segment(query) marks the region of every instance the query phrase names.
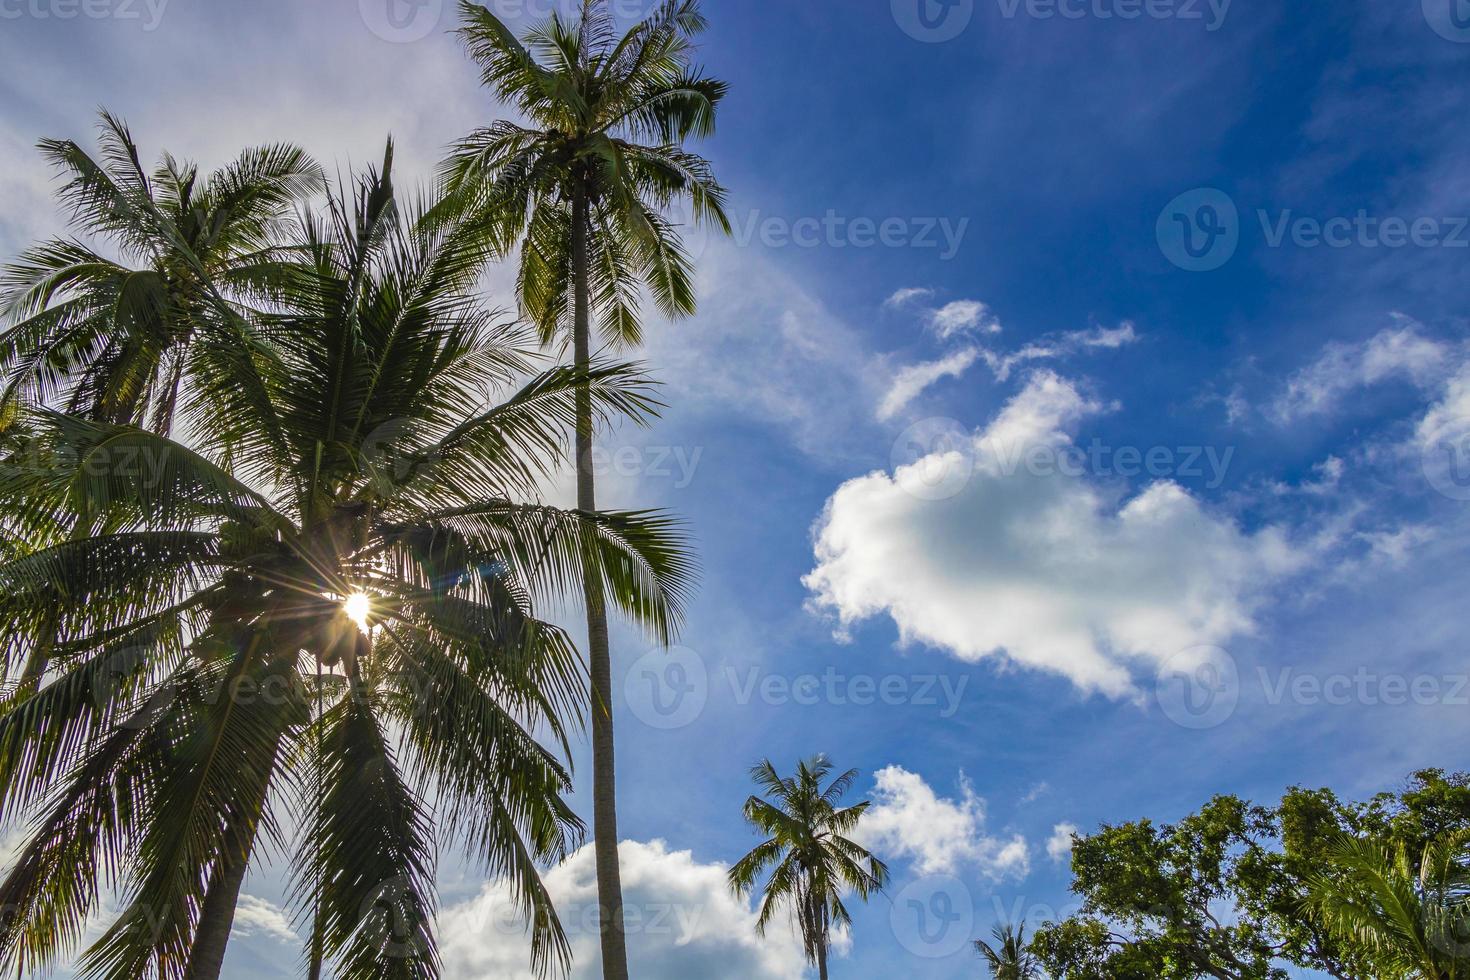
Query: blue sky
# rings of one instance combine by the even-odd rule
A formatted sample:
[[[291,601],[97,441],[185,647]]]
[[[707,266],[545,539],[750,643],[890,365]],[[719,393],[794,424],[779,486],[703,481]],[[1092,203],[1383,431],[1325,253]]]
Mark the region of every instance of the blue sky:
[[[1470,31],[1465,0],[1233,1],[822,0],[784,5],[712,0],[704,60],[732,89],[706,151],[732,193],[733,241],[699,238],[702,311],[692,322],[652,325],[647,355],[671,406],[653,430],[610,434],[603,460],[608,504],[673,507],[691,521],[705,572],[681,650],[668,659],[625,632],[616,647],[622,823],[638,976],[796,977],[795,947],[783,928],[758,943],[745,908],[720,893],[720,870],[755,842],[738,816],[752,762],[828,752],[878,805],[869,840],[895,871],[891,891],[860,910],[839,976],[972,977],[979,965],[957,942],[1018,911],[1034,924],[1070,905],[1058,828],[1183,815],[1219,791],[1272,800],[1288,785],[1329,785],[1350,796],[1394,787],[1416,766],[1461,767],[1470,721],[1464,602],[1470,510],[1470,348],[1466,343],[1470,197]],[[229,3],[222,0],[1,0],[0,253],[60,227],[33,144],[41,135],[87,139],[99,104],[127,118],[150,156],[162,148],[215,165],[248,144],[289,138],[339,167],[373,160],[391,131],[409,168],[426,175],[447,142],[497,113],[450,37],[451,5],[429,0],[390,22],[382,0]],[[514,976],[525,960],[520,934],[497,918],[497,890],[445,855],[443,930],[450,977]],[[298,963],[278,862],[253,877],[227,974],[289,977]],[[589,894],[590,863],[583,854],[552,875],[575,931]],[[522,25],[549,0],[497,0],[505,19]],[[583,928],[577,977],[595,975],[594,936]],[[613,1],[625,17],[645,12],[641,0]]]

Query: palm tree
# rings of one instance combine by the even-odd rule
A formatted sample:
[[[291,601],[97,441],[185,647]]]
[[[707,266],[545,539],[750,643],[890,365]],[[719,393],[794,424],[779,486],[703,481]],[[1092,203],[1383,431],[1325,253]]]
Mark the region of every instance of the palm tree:
[[[56,239],[31,248],[0,275],[0,316],[7,325],[0,335],[0,404],[22,399],[60,400],[66,409],[109,422],[135,422],[168,433],[174,417],[183,380],[192,376],[203,358],[220,355],[200,339],[239,346],[242,323],[222,300],[248,297],[270,279],[283,256],[272,235],[297,204],[323,188],[321,169],[299,148],[278,144],[247,150],[225,168],[201,179],[197,167],[166,154],[152,175],[145,171],[131,133],[122,121],[105,112],[101,115],[99,160],[72,141],[44,140],[40,151],[67,179],[59,195],[79,233],[111,243],[122,261],[106,257],[78,238]]]
[[[600,337],[614,344],[637,344],[641,335],[640,292],[646,287],[661,312],[671,318],[694,314],[693,268],[677,229],[665,215],[670,205],[688,200],[696,221],[712,223],[728,232],[724,194],[707,161],[681,148],[686,139],[711,135],[725,83],[705,77],[692,65],[693,39],[707,27],[697,0],[666,0],[655,13],[618,38],[605,0],[584,0],[578,21],[569,23],[556,14],[520,39],[485,7],[461,0],[462,37],[488,88],[525,118],[526,125],[500,120],[460,141],[444,167],[461,205],[473,210],[488,239],[504,250],[521,247],[518,289],[522,312],[539,328],[544,344],[569,332],[576,368],[585,372],[592,355],[591,323],[595,312]],[[628,977],[617,847],[615,764],[610,653],[604,599],[593,581],[584,586],[591,671],[594,829],[604,977],[620,980]],[[576,434],[578,508],[589,513],[596,509],[591,400],[578,404]]]
[[[1039,962],[1029,950],[1025,941],[1025,925],[1023,921],[1019,927],[1009,924],[995,926],[991,932],[995,942],[994,946],[982,940],[975,940],[974,945],[976,950],[986,961],[994,980],[1040,980],[1042,975]]]
[[[1416,869],[1406,845],[1345,836],[1331,850],[1328,868],[1308,879],[1307,913],[1342,940],[1362,947],[1375,958],[1380,976],[1433,980],[1466,980],[1470,973],[1470,833],[1458,833],[1428,844]]]
[[[508,879],[529,923],[533,968],[567,967],[570,951],[536,867],[576,847],[583,829],[566,801],[568,724],[585,710],[585,666],[566,635],[533,613],[591,574],[620,608],[656,629],[674,619],[689,571],[668,521],[657,515],[567,512],[530,503],[536,482],[560,462],[578,398],[592,398],[597,410],[640,419],[650,408],[646,383],[625,366],[544,371],[498,400],[532,362],[528,341],[483,305],[476,288],[484,251],[455,227],[424,221],[394,200],[390,151],[382,168],[333,198],[326,218],[302,218],[302,265],[280,280],[257,329],[267,345],[231,365],[206,364],[188,418],[192,447],[142,428],[32,406],[21,417],[34,442],[18,464],[0,468],[0,521],[11,544],[0,568],[0,620],[7,673],[42,643],[54,644],[47,683],[0,706],[0,821],[28,820],[28,838],[0,886],[0,962],[24,973],[76,946],[104,891],[122,898],[122,911],[81,959],[96,978],[218,978],[244,874],[265,849],[293,853],[294,909],[311,927],[310,972],[348,978],[431,978],[439,975],[433,923],[435,841],[455,841],[490,873]]]
[[[744,818],[769,837],[733,866],[728,875],[729,885],[742,897],[755,891],[758,878],[769,868],[773,869],[766,881],[756,927],[762,935],[780,906],[789,905],[799,927],[808,961],[817,966],[821,980],[828,980],[827,955],[833,925],[850,926],[851,919],[842,897],[849,890],[865,901],[887,884],[888,872],[886,865],[849,838],[870,805],[869,800],[840,810],[837,805],[859,775],[855,768],[835,778],[823,789],[822,784],[833,768],[824,755],[799,763],[795,776],[783,779],[767,759],[750,771],[766,798],[752,795],[744,805]]]

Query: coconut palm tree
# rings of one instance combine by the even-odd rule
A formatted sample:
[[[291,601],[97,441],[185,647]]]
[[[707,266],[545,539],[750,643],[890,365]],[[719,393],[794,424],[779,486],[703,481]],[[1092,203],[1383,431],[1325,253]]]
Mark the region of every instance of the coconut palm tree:
[[[28,836],[0,886],[0,961],[24,973],[77,945],[104,895],[118,895],[122,910],[81,958],[95,978],[218,978],[244,874],[271,852],[292,854],[293,907],[311,929],[310,972],[347,978],[431,978],[439,975],[433,924],[435,841],[455,841],[491,874],[508,879],[528,921],[533,968],[566,967],[570,950],[536,868],[577,846],[582,828],[566,802],[568,722],[585,711],[585,666],[567,636],[534,613],[590,574],[619,608],[657,631],[675,618],[689,571],[669,522],[657,515],[569,512],[523,502],[561,457],[579,397],[599,412],[641,419],[650,409],[647,384],[627,367],[560,368],[524,378],[530,343],[485,306],[476,287],[484,252],[471,238],[398,205],[391,185],[391,147],[382,169],[333,197],[326,218],[302,217],[301,266],[279,280],[256,329],[267,345],[230,365],[207,363],[186,420],[191,446],[143,428],[34,406],[21,416],[32,444],[0,471],[0,517],[10,552],[0,564],[0,619],[7,672],[50,645],[48,681],[0,706],[0,821],[27,820]]]
[[[1039,980],[1042,976],[1040,965],[1035,956],[1029,951],[1025,939],[1025,922],[1018,927],[1011,924],[997,925],[992,930],[995,946],[980,939],[974,942],[975,949],[986,961],[994,980]]]
[[[850,891],[864,901],[886,885],[888,867],[849,837],[871,804],[868,800],[839,810],[838,805],[859,774],[851,769],[822,786],[834,767],[823,755],[800,763],[794,776],[782,778],[768,759],[751,769],[751,775],[766,797],[751,795],[744,806],[744,817],[768,838],[734,865],[727,876],[731,887],[740,897],[753,893],[766,869],[773,869],[762,887],[764,892],[756,925],[762,935],[780,907],[789,906],[801,934],[808,961],[817,966],[821,980],[828,978],[827,956],[833,925],[850,926],[851,918],[842,897]]]
[[[1378,976],[1425,980],[1465,980],[1470,977],[1470,833],[1457,833],[1428,844],[1416,868],[1406,844],[1345,836],[1330,851],[1329,867],[1307,880],[1306,912],[1335,935],[1370,952],[1379,968]]]
[[[79,238],[55,239],[31,248],[0,275],[0,367],[0,402],[59,399],[66,409],[109,422],[134,422],[167,433],[177,409],[182,382],[194,373],[202,359],[223,357],[214,344],[237,350],[248,322],[231,315],[226,301],[248,297],[272,276],[283,256],[272,235],[297,204],[323,189],[321,169],[302,150],[281,143],[244,151],[235,162],[204,178],[195,166],[166,154],[151,175],[145,170],[132,135],[122,120],[103,112],[100,125],[100,153],[96,158],[72,140],[44,140],[41,153],[67,178],[59,194],[79,234],[109,244],[119,257],[110,259]]]
[[[499,120],[457,144],[445,167],[460,205],[473,211],[487,238],[503,250],[520,247],[518,290],[522,311],[540,330],[543,342],[569,338],[576,367],[584,373],[592,357],[594,317],[600,338],[615,345],[635,345],[641,337],[640,293],[646,288],[663,314],[673,319],[695,312],[692,265],[677,228],[666,215],[672,204],[689,201],[695,219],[729,231],[723,191],[706,160],[682,149],[686,140],[711,134],[725,83],[705,77],[692,64],[693,40],[707,26],[697,0],[667,0],[649,17],[618,37],[605,0],[583,0],[579,18],[571,23],[556,14],[520,39],[484,6],[461,0],[462,37],[488,88],[523,117],[524,124]],[[604,977],[627,980],[627,968],[617,847],[615,764],[610,653],[604,599],[593,581],[584,587],[591,669],[594,828]],[[596,509],[591,402],[579,403],[576,431],[578,507],[587,513]]]

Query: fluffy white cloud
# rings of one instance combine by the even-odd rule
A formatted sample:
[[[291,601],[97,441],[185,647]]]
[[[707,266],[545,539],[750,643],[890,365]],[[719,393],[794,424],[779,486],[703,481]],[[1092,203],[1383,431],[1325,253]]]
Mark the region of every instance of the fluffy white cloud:
[[[1120,697],[1133,693],[1132,669],[1153,668],[1174,654],[1200,644],[1222,644],[1253,629],[1253,615],[1264,593],[1305,562],[1276,527],[1248,533],[1173,482],[1156,482],[1130,499],[1122,499],[1089,476],[1071,436],[1079,420],[1101,408],[1053,372],[1038,372],[989,425],[959,445],[948,444],[891,473],[880,471],[851,480],[835,491],[815,529],[815,569],[804,579],[816,610],[836,615],[842,629],[885,613],[896,623],[902,643],[923,642],[971,662],[1003,654],[1018,664],[1064,675],[1081,688]]]
[[[960,774],[958,799],[941,798],[920,776],[893,764],[875,773],[874,802],[860,825],[859,834],[865,845],[884,856],[890,855],[910,860],[920,874],[952,874],[966,866],[972,866],[996,881],[1009,876],[1024,877],[1030,868],[1027,844],[1020,835],[1000,839],[986,834],[986,802],[976,795],[969,780]]]
[[[1273,414],[1281,422],[1330,411],[1349,391],[1395,378],[1402,378],[1422,387],[1431,386],[1443,378],[1447,360],[1453,353],[1442,344],[1421,335],[1412,320],[1396,315],[1397,326],[1382,331],[1366,341],[1358,344],[1333,343],[1327,346],[1317,360],[1293,376],[1273,407]]]
[[[237,905],[232,933],[241,936],[262,936],[288,943],[298,943],[300,938],[292,927],[288,912],[266,899],[243,893]]]
[[[1076,825],[1069,823],[1060,823],[1055,826],[1046,846],[1048,856],[1055,863],[1059,864],[1069,859],[1073,848],[1073,837],[1081,832]]]
[[[877,409],[877,419],[885,421],[894,417],[931,385],[946,377],[959,377],[975,363],[980,353],[974,349],[964,349],[935,361],[925,362],[903,368],[897,372],[890,387],[883,397]]]
[[[773,925],[764,940],[755,933],[755,913],[747,902],[735,898],[726,886],[724,865],[696,862],[690,851],[670,851],[664,842],[624,841],[619,848],[629,942],[630,971],[645,980],[686,980],[691,977],[739,977],[751,980],[792,980],[804,974],[800,944],[784,925]],[[437,923],[446,980],[479,980],[484,977],[531,980],[528,941],[506,885],[493,882],[470,901],[443,910]],[[575,959],[569,980],[591,980],[601,976],[597,920],[597,898],[593,849],[588,845],[544,877],[571,941]]]

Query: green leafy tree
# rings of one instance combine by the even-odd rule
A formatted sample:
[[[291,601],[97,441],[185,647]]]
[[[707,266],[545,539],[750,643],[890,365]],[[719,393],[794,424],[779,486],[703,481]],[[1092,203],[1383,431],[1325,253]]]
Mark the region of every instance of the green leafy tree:
[[[1029,950],[1025,937],[1025,922],[1017,926],[1008,923],[995,926],[992,931],[994,945],[983,940],[976,940],[974,944],[976,951],[985,959],[994,980],[1039,980],[1042,976],[1039,961]]]
[[[1308,877],[1307,912],[1344,943],[1366,948],[1373,956],[1379,980],[1463,980],[1470,975],[1470,832],[1462,831],[1428,844],[1416,865],[1405,842],[1389,845],[1371,838],[1341,837],[1331,848],[1328,868]]]
[[[1174,825],[1159,825],[1147,820],[1102,829],[1078,841],[1073,851],[1073,891],[1084,900],[1080,914],[1037,930],[1031,945],[1047,971],[1066,980],[1224,978],[1228,980],[1273,980],[1287,976],[1289,967],[1315,971],[1343,980],[1382,980],[1395,975],[1372,946],[1349,940],[1317,917],[1301,914],[1309,881],[1343,874],[1333,857],[1344,835],[1418,855],[1432,839],[1470,828],[1470,778],[1427,769],[1412,775],[1406,789],[1361,803],[1344,802],[1329,790],[1292,789],[1272,808],[1255,806],[1232,796],[1221,796]]]
[[[488,88],[525,119],[525,125],[501,120],[464,138],[445,165],[460,206],[471,209],[487,238],[503,250],[520,249],[518,288],[522,312],[538,327],[543,340],[570,339],[575,366],[584,373],[592,357],[594,320],[599,338],[615,345],[635,345],[642,335],[640,297],[646,290],[665,317],[692,316],[696,307],[692,264],[668,210],[687,200],[696,220],[730,231],[724,209],[725,195],[708,162],[682,148],[687,139],[711,135],[725,83],[703,76],[692,63],[694,38],[707,27],[697,0],[665,0],[652,15],[618,36],[605,0],[585,0],[575,22],[555,15],[519,38],[485,7],[461,0],[462,37]],[[605,601],[594,579],[584,586],[591,672],[594,829],[604,975],[611,980],[628,977],[618,861],[612,683]],[[588,513],[596,509],[591,398],[578,403],[576,434],[578,507]]]
[[[283,143],[247,150],[225,168],[202,178],[196,166],[166,154],[151,173],[145,170],[132,135],[122,120],[103,112],[100,127],[100,152],[95,158],[73,141],[44,140],[39,149],[66,179],[59,196],[80,235],[111,247],[117,258],[104,256],[81,238],[55,239],[31,248],[0,275],[0,369],[5,378],[0,402],[45,400],[101,421],[137,423],[167,433],[177,411],[181,387],[206,362],[228,356],[249,342],[247,321],[233,314],[230,305],[255,295],[273,277],[284,257],[274,235],[295,206],[323,189],[321,169],[303,151]]]
[[[658,629],[674,618],[689,569],[668,521],[655,514],[591,514],[531,504],[536,483],[563,461],[565,433],[586,397],[602,412],[641,419],[650,409],[647,383],[625,366],[529,373],[528,342],[485,306],[476,286],[485,255],[472,236],[399,207],[391,185],[391,145],[383,168],[332,198],[325,218],[303,217],[299,265],[276,283],[256,355],[201,371],[192,446],[139,427],[32,406],[21,415],[33,445],[0,471],[0,522],[10,543],[0,567],[0,619],[8,673],[44,654],[47,682],[0,705],[0,821],[26,820],[29,834],[0,885],[0,959],[22,974],[74,949],[105,894],[119,895],[122,910],[80,960],[88,977],[217,979],[244,875],[265,850],[294,854],[292,905],[310,927],[310,972],[348,978],[435,978],[439,970],[433,930],[435,841],[454,841],[489,874],[508,879],[528,923],[534,968],[566,967],[570,953],[536,863],[563,859],[582,831],[565,799],[568,722],[585,711],[585,666],[567,636],[533,612],[592,575],[621,610]]]
[[[887,885],[887,865],[849,838],[870,806],[869,800],[841,809],[838,805],[859,774],[852,769],[823,784],[834,768],[827,758],[820,756],[799,763],[794,776],[782,778],[768,759],[752,769],[752,777],[765,796],[751,795],[744,807],[744,817],[767,838],[732,867],[727,877],[733,891],[743,897],[759,889],[764,892],[756,925],[762,935],[780,908],[789,906],[799,929],[808,961],[817,966],[821,980],[828,978],[827,955],[834,925],[851,926],[851,918],[842,897],[850,891],[864,901]],[[771,872],[762,885],[759,880],[768,868]]]

